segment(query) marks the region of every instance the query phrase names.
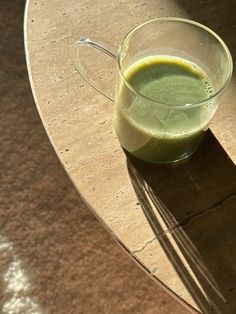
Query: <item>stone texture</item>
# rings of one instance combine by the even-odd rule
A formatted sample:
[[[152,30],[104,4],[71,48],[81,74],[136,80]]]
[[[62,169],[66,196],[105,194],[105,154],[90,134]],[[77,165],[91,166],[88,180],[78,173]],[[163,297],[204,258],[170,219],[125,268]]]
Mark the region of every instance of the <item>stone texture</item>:
[[[0,90],[1,107],[0,124],[0,136],[1,140],[0,161],[1,168],[0,183],[0,312],[4,314],[50,314],[55,313],[60,314],[135,313],[150,314],[154,313],[165,314],[188,313],[185,309],[169,296],[141,271],[117,245],[89,211],[73,187],[57,159],[38,116],[31,93],[25,63],[22,26],[25,1],[21,0],[9,1],[3,0],[1,4],[0,17],[1,41],[0,46],[0,75],[1,79]]]
[[[211,295],[208,301],[208,289],[199,277],[199,270],[193,269],[192,255],[183,251],[184,241],[194,241],[182,227],[191,223],[192,219],[204,219],[204,213],[211,214],[211,207],[218,203],[221,209],[225,207],[223,200],[235,195],[235,167],[233,163],[236,159],[235,116],[234,96],[235,84],[234,78],[223,99],[219,110],[210,128],[225,150],[225,152],[214,138],[205,143],[202,152],[194,155],[187,167],[180,170],[182,182],[177,181],[178,176],[167,182],[172,183],[172,193],[163,200],[166,177],[165,171],[153,167],[150,172],[155,174],[154,170],[163,174],[162,181],[163,189],[156,190],[141,202],[130,175],[128,161],[120,147],[112,126],[112,103],[94,91],[77,73],[73,64],[73,45],[78,38],[86,36],[96,36],[107,40],[117,45],[130,28],[150,18],[169,15],[194,18],[210,27],[224,37],[234,56],[236,47],[235,36],[229,34],[229,28],[234,30],[235,11],[232,0],[230,5],[222,6],[220,2],[200,1],[196,4],[185,1],[153,1],[144,2],[136,0],[128,1],[79,1],[72,0],[66,6],[64,1],[28,1],[25,29],[26,49],[31,85],[38,110],[50,140],[62,164],[76,187],[93,212],[101,222],[126,249],[157,281],[161,281],[168,290],[177,294],[181,299],[202,312],[215,310],[211,306]],[[158,218],[158,230],[153,230],[152,219],[146,219],[145,212],[151,205]],[[175,238],[175,234],[170,234],[171,239],[163,241],[163,236],[170,228],[177,230],[181,237],[180,244]],[[98,73],[105,82],[110,66],[98,60],[98,64],[104,64],[104,72]],[[207,162],[214,161],[212,171],[220,174],[216,179],[206,167]],[[227,166],[233,181],[227,182],[227,174],[218,170]],[[166,212],[160,212],[161,203],[156,202],[161,193]],[[198,299],[195,294],[197,286],[206,297]],[[217,180],[227,186],[221,192],[217,184]],[[195,255],[201,260],[201,253],[196,253],[200,247],[194,245]],[[140,189],[145,191],[152,186],[146,182]],[[235,310],[234,303],[230,302],[226,310]],[[178,184],[182,196],[175,194]],[[135,184],[140,184],[145,177],[145,173]],[[202,171],[202,181],[197,177],[200,170]],[[200,203],[196,200],[200,192],[202,198]],[[111,89],[113,83],[110,79],[107,88]],[[218,194],[214,194],[214,183],[217,187]],[[222,19],[222,9],[228,18]],[[191,208],[191,198],[197,202]],[[186,191],[186,183],[193,189]],[[208,191],[212,183],[213,187],[209,195]],[[227,279],[222,286],[227,287]],[[211,271],[207,268],[207,277]],[[216,164],[219,156],[220,164]]]
[[[236,252],[235,210],[236,200],[236,168],[216,139],[209,133],[202,145],[189,161],[170,167],[144,163],[133,158],[128,158],[128,167],[132,184],[140,204],[155,235],[160,247],[153,241],[136,252],[137,257],[150,269],[151,273],[159,278],[186,300],[193,298],[203,313],[234,313],[236,309],[235,292],[236,274],[235,270]],[[179,276],[173,275],[173,269],[166,270],[169,261]],[[152,256],[158,256],[163,263],[156,264]],[[188,291],[181,287],[177,278],[181,278]]]

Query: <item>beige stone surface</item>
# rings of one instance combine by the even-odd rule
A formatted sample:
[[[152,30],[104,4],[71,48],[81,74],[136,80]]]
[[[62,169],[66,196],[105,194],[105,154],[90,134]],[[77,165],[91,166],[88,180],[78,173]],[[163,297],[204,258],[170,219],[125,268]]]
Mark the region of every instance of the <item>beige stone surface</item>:
[[[0,46],[1,65],[0,70],[1,83],[0,88],[1,107],[0,124],[0,137],[1,141],[0,160],[1,169],[0,184],[0,314],[84,314],[154,314],[185,314],[189,311],[170,296],[144,273],[115,241],[91,213],[76,191],[52,148],[37,112],[30,88],[25,60],[24,43],[22,30],[25,0],[6,1],[1,1],[0,20],[1,39]]]
[[[228,20],[221,21],[213,1],[203,1],[190,6],[187,1],[97,1],[36,1],[27,1],[25,21],[25,43],[29,73],[35,101],[46,131],[62,164],[81,195],[92,211],[117,240],[152,276],[172,293],[193,307],[201,311],[208,309],[209,313],[215,305],[214,296],[208,294],[212,285],[211,280],[207,280],[208,286],[202,283],[201,276],[208,279],[210,271],[203,261],[199,270],[193,267],[202,257],[197,244],[190,245],[190,252],[183,249],[186,243],[193,243],[182,226],[191,222],[192,217],[200,220],[202,215],[218,202],[235,196],[235,167],[232,161],[236,162],[236,145],[235,129],[236,113],[234,99],[235,79],[222,100],[222,104],[211,126],[213,133],[220,142],[231,159],[229,160],[217,141],[206,142],[203,150],[193,158],[188,167],[180,170],[183,181],[179,182],[177,177],[170,181],[171,196],[163,199],[170,204],[164,215],[160,210],[163,204],[153,202],[153,194],[143,197],[141,191],[147,191],[150,186],[146,181],[136,189],[145,176],[146,171],[137,182],[132,179],[129,162],[119,145],[112,124],[112,104],[83,81],[75,69],[72,58],[74,42],[83,36],[94,36],[102,38],[117,45],[130,28],[148,19],[167,15],[187,17],[203,22],[226,37],[232,52],[236,50],[235,39],[226,32],[229,26],[234,29],[234,21],[231,17],[230,5],[226,8],[219,5],[222,10],[227,10]],[[219,170],[218,165],[224,169],[225,165],[230,169],[227,173],[232,175],[231,181],[226,184],[227,189],[220,193],[222,186],[217,189],[218,193],[216,199],[212,189],[212,198],[208,195],[209,190],[198,182],[198,172],[204,158],[213,164],[213,173]],[[208,183],[208,187],[222,180],[225,174],[223,170],[216,179],[205,167],[201,178]],[[152,223],[156,219],[147,219],[144,213],[150,206],[158,217],[158,229],[153,228]],[[181,211],[186,195],[185,186],[190,183],[191,189],[187,195],[188,207]],[[164,170],[153,168],[161,175],[160,182],[166,183]],[[202,201],[191,209],[197,197],[202,190]],[[225,290],[214,288],[213,290],[224,299]],[[163,189],[153,193],[157,199],[164,195]],[[235,308],[233,302],[227,308],[228,313]],[[178,210],[168,216],[177,202]],[[181,198],[175,191],[180,183]],[[211,151],[221,158],[212,159]],[[175,235],[170,229],[178,230],[177,241]],[[201,270],[206,268],[207,275]],[[227,287],[227,281],[222,286]]]

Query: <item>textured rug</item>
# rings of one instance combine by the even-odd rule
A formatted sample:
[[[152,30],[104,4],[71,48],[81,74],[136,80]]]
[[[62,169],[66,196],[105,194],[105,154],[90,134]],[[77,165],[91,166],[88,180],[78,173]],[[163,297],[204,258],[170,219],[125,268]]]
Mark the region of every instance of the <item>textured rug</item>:
[[[23,14],[25,2],[21,0],[2,0],[0,14],[1,39],[0,44],[0,98],[1,102],[0,125],[0,162],[1,168],[0,181],[0,311],[4,314],[29,314],[56,313],[60,314],[85,313],[112,313],[177,314],[189,313],[139,269],[114,241],[91,214],[75,191],[63,170],[49,142],[36,111],[28,80],[23,45]]]

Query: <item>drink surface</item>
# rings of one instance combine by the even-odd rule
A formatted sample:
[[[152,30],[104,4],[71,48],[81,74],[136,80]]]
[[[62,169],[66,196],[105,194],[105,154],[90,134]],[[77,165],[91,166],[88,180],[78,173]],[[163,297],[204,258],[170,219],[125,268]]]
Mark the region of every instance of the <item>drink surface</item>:
[[[115,128],[121,145],[128,151],[137,157],[141,159],[153,162],[169,162],[185,158],[197,148],[201,140],[209,122],[213,114],[214,108],[211,100],[202,105],[195,105],[198,103],[206,100],[213,94],[213,88],[209,79],[204,71],[197,65],[184,59],[170,56],[150,56],[142,59],[133,64],[126,70],[124,74],[127,84],[122,81],[117,92],[115,114]]]

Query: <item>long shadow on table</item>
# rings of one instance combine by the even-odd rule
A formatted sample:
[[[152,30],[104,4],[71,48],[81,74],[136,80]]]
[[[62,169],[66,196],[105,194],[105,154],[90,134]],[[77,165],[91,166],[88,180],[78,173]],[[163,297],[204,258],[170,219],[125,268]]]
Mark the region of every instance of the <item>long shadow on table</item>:
[[[236,168],[223,149],[209,130],[204,141],[198,150],[189,160],[173,165],[162,165],[146,163],[127,155],[127,166],[133,186],[146,217],[164,251],[186,287],[203,313],[220,313],[229,314],[236,313],[236,175]]]

